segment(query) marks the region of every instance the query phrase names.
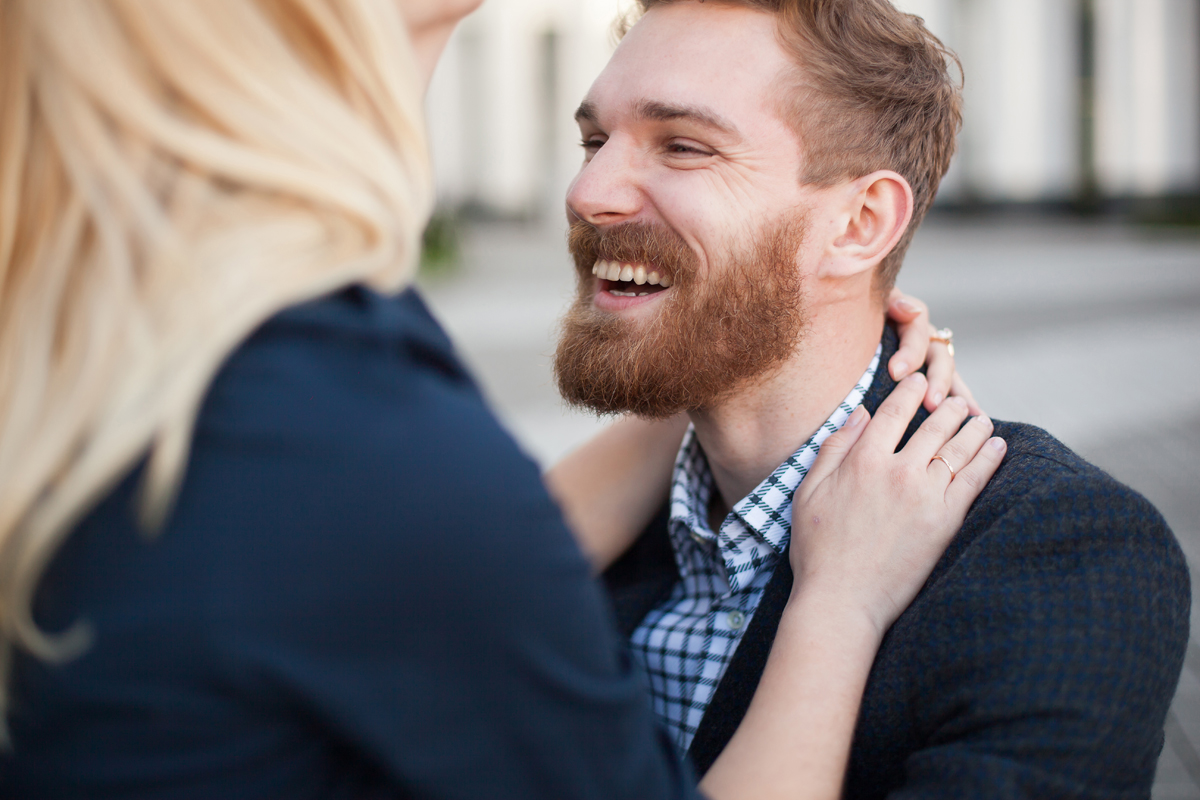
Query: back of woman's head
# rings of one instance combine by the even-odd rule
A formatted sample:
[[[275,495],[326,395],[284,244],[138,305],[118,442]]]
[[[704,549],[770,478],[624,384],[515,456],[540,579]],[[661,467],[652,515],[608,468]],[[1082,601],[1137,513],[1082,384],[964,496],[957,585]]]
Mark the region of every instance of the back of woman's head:
[[[421,90],[397,2],[385,0],[0,0],[0,647],[3,663],[14,643],[44,657],[61,657],[82,644],[83,635],[47,638],[32,621],[31,600],[37,580],[74,522],[140,459],[148,456],[143,513],[150,528],[164,515],[185,463],[191,427],[206,388],[223,359],[261,322],[284,307],[354,282],[396,291],[409,280],[432,194],[421,112]]]

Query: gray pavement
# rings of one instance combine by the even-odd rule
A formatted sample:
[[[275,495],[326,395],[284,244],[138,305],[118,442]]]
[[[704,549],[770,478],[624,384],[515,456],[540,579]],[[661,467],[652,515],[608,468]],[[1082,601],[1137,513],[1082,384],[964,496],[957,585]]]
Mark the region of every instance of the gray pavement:
[[[1036,423],[1149,498],[1166,515],[1190,562],[1194,585],[1200,564],[1200,370],[1196,367],[1200,338],[1200,233],[1064,220],[1022,218],[958,219],[947,217],[928,221],[916,237],[899,285],[930,303],[935,323],[955,329],[959,369],[992,417]],[[555,321],[574,289],[560,228],[482,225],[467,231],[463,269],[454,277],[426,284],[428,298],[475,369],[502,418],[533,456],[547,464],[589,436],[601,424],[591,416],[564,409],[554,390],[550,368]],[[1200,647],[1193,642],[1170,717],[1154,798],[1200,798]],[[1200,621],[1193,601],[1193,633]]]

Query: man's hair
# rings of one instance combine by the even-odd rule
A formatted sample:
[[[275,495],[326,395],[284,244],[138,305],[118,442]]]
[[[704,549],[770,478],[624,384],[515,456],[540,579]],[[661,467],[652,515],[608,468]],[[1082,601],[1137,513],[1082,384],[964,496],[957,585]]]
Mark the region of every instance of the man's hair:
[[[892,169],[909,181],[914,194],[913,218],[903,237],[878,267],[875,284],[884,293],[893,286],[911,239],[934,198],[939,183],[948,168],[961,122],[961,70],[957,57],[925,28],[921,18],[900,12],[886,0],[716,0],[722,4],[744,6],[777,15],[780,41],[798,69],[784,79],[781,115],[794,127],[804,149],[802,182],[826,186],[883,169]],[[674,0],[639,0],[642,11]],[[957,68],[958,76],[951,76],[950,64]]]

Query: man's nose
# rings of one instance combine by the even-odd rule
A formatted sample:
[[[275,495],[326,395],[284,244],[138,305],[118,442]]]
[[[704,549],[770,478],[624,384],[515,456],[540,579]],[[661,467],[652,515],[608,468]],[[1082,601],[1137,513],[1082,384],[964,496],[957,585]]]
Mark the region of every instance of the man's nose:
[[[609,139],[585,164],[568,189],[567,200],[568,212],[593,225],[614,224],[630,220],[642,210],[644,200],[636,155],[631,149]]]

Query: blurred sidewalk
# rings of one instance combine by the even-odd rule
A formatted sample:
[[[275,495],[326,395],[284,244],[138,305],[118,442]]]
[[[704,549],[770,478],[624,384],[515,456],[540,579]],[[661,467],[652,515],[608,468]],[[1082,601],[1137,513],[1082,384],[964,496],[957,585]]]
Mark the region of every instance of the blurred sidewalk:
[[[898,284],[930,305],[935,323],[954,328],[959,368],[984,408],[994,417],[1038,424],[1151,500],[1166,516],[1189,558],[1195,587],[1200,563],[1200,287],[1200,233],[1066,220],[940,218],[929,220],[917,236]],[[556,319],[573,294],[574,280],[561,229],[480,224],[468,230],[463,269],[451,279],[426,284],[427,297],[473,367],[502,418],[529,452],[546,465],[584,439],[599,425],[593,417],[564,409],[557,398],[550,369]],[[1200,646],[1192,642],[1171,717],[1154,796],[1158,800],[1200,798]],[[1200,622],[1194,598],[1193,633]]]

